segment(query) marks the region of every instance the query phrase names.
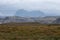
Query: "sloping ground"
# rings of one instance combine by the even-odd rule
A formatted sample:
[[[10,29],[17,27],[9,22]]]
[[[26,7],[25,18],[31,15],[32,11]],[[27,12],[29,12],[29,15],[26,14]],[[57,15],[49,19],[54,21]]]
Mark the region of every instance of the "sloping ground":
[[[0,27],[0,40],[60,40],[60,25],[57,24],[55,25],[56,24],[52,25],[53,24],[48,25],[36,23],[21,23],[23,24],[17,23],[12,23],[8,24],[1,24]]]

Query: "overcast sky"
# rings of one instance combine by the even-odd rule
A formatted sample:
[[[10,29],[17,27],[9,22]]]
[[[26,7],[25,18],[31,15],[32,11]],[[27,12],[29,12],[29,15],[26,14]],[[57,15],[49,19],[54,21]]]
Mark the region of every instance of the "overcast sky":
[[[47,12],[48,13],[50,11],[57,11],[55,12],[59,15],[60,13],[60,0],[0,0],[0,10],[16,10],[20,9],[31,10],[41,10]],[[1,16],[3,13],[0,12]],[[15,15],[13,14],[11,13],[11,15]],[[48,11],[46,11],[46,10],[47,10]],[[57,13],[57,12],[58,12],[59,13]],[[50,14],[51,14],[51,13],[50,12]]]

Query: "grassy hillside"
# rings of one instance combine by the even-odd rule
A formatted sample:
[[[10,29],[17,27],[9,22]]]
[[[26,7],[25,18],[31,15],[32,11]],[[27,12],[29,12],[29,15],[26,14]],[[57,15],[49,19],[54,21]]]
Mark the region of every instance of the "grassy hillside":
[[[1,24],[0,27],[0,40],[60,40],[60,25],[58,24],[52,24],[48,25],[46,24],[32,23],[10,23],[8,24]]]

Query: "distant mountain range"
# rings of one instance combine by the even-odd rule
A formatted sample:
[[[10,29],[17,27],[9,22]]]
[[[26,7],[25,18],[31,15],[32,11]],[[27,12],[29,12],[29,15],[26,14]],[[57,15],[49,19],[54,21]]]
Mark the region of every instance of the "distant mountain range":
[[[28,17],[30,18],[22,17],[14,16],[8,17],[9,16],[5,17],[0,17],[0,24],[7,23],[17,23],[30,22],[37,22],[43,24],[60,24],[60,17],[58,16],[52,16],[40,17]]]
[[[22,9],[19,10],[18,9],[15,15],[16,16],[21,16],[32,17],[30,16],[35,17],[41,16],[39,17],[44,16],[44,13],[43,12],[39,10],[35,10],[29,11]]]
[[[45,16],[44,18],[45,13],[44,15],[44,12],[37,10],[29,11],[22,9],[18,10],[17,10],[15,14],[16,15],[10,16],[0,16],[0,24],[7,23],[17,23],[30,22],[37,22],[43,24],[60,24],[60,16]],[[7,15],[9,13],[8,11]],[[4,11],[4,13],[5,13],[5,12]]]
[[[60,11],[54,10],[56,11],[52,10],[27,10],[21,9],[11,10],[5,9],[7,10],[0,9],[0,16],[15,16],[28,17],[37,17],[50,16],[59,16],[60,15]]]

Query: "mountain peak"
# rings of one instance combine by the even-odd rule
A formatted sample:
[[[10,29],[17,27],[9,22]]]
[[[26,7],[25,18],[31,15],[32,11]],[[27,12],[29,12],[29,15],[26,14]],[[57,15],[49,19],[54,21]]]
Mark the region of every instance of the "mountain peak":
[[[37,10],[28,11],[23,9],[19,9],[18,11],[17,9],[15,16],[22,16],[26,17],[24,16],[29,17],[27,16],[31,17],[35,17],[42,16],[45,14],[41,11]]]

